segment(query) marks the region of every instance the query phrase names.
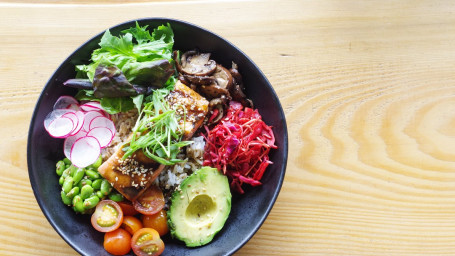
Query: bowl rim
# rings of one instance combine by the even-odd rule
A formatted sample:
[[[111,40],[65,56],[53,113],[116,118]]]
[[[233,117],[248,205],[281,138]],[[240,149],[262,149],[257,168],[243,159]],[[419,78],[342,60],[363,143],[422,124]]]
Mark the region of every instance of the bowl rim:
[[[45,95],[45,92],[57,75],[57,71],[70,62],[76,53],[82,49],[83,47],[97,38],[102,36],[106,30],[112,30],[122,26],[136,22],[140,24],[147,23],[153,21],[163,21],[163,23],[179,23],[208,33],[224,42],[239,52],[249,62],[253,65],[253,66],[264,79],[271,92],[278,107],[279,115],[283,117],[281,123],[283,130],[283,149],[283,162],[281,168],[277,186],[270,202],[261,218],[240,243],[239,243],[228,252],[227,255],[232,255],[245,245],[256,233],[264,223],[275,203],[278,197],[282,187],[286,170],[288,158],[288,133],[285,115],[277,94],[268,79],[250,57],[246,55],[243,51],[226,39],[211,31],[198,25],[183,20],[163,17],[146,17],[124,21],[112,26],[98,33],[91,37],[75,49],[53,72],[41,91],[33,110],[32,117],[29,126],[29,130],[27,138],[27,164],[30,182],[33,193],[41,211],[53,228],[63,239],[70,246],[78,253],[83,254],[78,245],[74,244],[64,233],[53,220],[50,215],[48,209],[44,207],[44,203],[41,197],[35,188],[37,186],[36,182],[36,178],[32,171],[33,167],[31,157],[32,146],[31,142],[33,137],[33,128],[37,118],[37,109],[41,104]]]

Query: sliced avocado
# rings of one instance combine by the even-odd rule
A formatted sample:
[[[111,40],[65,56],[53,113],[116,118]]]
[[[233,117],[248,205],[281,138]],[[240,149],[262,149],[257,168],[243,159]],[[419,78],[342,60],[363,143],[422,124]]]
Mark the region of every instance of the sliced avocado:
[[[170,208],[168,212],[168,222],[170,229],[171,236],[185,242],[186,246],[193,247],[204,245],[212,241],[213,237],[222,229],[229,215],[231,208],[231,193],[227,177],[220,173],[217,169],[209,167],[203,167],[188,177],[181,183],[179,188],[172,194]]]

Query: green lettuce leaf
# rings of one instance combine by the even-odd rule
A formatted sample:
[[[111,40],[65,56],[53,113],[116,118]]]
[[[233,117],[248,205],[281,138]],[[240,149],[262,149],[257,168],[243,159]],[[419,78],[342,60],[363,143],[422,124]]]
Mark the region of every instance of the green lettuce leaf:
[[[91,57],[92,63],[85,65],[80,65],[76,66],[76,71],[85,73],[92,82],[96,68],[99,64],[114,65],[118,67],[127,77],[130,83],[135,77],[128,77],[127,73],[136,73],[131,69],[139,68],[144,66],[143,62],[148,62],[165,59],[172,63],[172,50],[174,42],[174,35],[170,24],[160,26],[154,29],[152,33],[147,30],[147,26],[141,27],[136,21],[136,27],[124,30],[121,35],[115,36],[108,30],[104,33],[99,44],[100,48],[94,50]]]
[[[130,97],[125,97],[109,98],[105,97],[100,99],[100,103],[103,109],[110,114],[116,114],[116,113],[129,111],[135,107],[135,105],[132,98]]]

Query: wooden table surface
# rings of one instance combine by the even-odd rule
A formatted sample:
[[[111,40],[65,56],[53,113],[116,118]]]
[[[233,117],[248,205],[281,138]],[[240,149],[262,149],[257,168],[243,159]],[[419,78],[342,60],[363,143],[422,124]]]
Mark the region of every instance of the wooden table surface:
[[[455,255],[455,4],[451,1],[339,1],[335,0],[255,1],[251,0],[223,1],[92,1],[18,0],[0,4],[0,134],[4,135],[0,143],[0,255],[77,255],[52,228],[38,207],[29,182],[26,159],[27,134],[32,111],[43,86],[62,61],[77,47],[94,35],[120,22],[145,17],[166,17],[182,19],[214,31],[236,45],[255,61],[268,78],[279,96],[286,114],[290,145],[288,166],[282,190],[268,218],[256,235],[235,255]]]

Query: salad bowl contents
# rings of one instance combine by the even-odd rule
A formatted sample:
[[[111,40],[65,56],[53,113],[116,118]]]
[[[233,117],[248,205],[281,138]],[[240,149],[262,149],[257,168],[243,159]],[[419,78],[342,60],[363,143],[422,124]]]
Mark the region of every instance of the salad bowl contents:
[[[287,159],[287,133],[284,115],[276,95],[265,77],[247,57],[229,42],[206,30],[181,21],[166,19],[146,19],[124,23],[109,29],[82,45],[59,67],[44,89],[37,103],[30,127],[28,147],[28,160],[30,179],[37,200],[44,214],[55,229],[75,250],[84,255],[230,255],[246,243],[260,227],[274,204],[282,185]]]

